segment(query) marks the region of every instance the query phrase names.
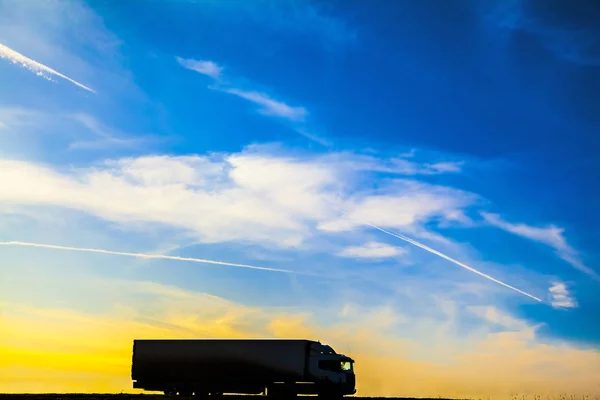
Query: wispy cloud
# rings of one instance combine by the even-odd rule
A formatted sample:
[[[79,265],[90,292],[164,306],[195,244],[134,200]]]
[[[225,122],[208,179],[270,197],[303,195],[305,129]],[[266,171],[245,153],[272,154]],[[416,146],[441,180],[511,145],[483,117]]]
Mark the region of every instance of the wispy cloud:
[[[426,166],[430,173],[441,173],[456,172],[460,172],[463,162],[437,162],[439,163],[427,164]]]
[[[343,250],[337,254],[342,257],[359,258],[378,259],[395,257],[404,255],[408,253],[406,249],[379,242],[368,242],[361,246],[349,246],[343,249]]]
[[[349,231],[362,225],[364,221],[386,228],[400,229],[418,237],[448,243],[447,241],[430,231],[416,229],[416,221],[435,216],[441,217],[443,221],[448,221],[447,216],[450,216],[452,221],[457,221],[453,211],[463,209],[477,200],[477,195],[444,186],[431,185],[412,179],[394,179],[389,181],[390,186],[374,189],[372,195],[366,196],[358,195],[344,200],[343,214],[336,213],[334,217],[321,221],[317,229],[329,232],[338,232]],[[368,170],[372,168],[380,172],[381,165],[360,164],[360,156],[355,168]],[[347,168],[353,163],[345,161],[341,163]],[[404,168],[396,173],[405,174]],[[337,210],[342,210],[341,206],[336,206]]]
[[[95,138],[88,140],[83,140],[79,139],[80,135],[78,135],[78,139],[69,144],[70,149],[89,149],[124,148],[140,148],[150,142],[159,141],[159,138],[146,135],[128,136],[122,133],[109,128],[89,114],[79,113],[66,115],[66,117],[75,121],[83,126],[95,135]]]
[[[0,123],[3,129],[13,129],[18,131],[24,127],[36,127],[41,123],[46,123],[47,121],[46,114],[36,110],[20,107],[0,107]]]
[[[331,141],[325,138],[315,134],[308,132],[306,129],[302,128],[296,128],[295,131],[299,134],[305,137],[311,141],[312,141],[325,147],[329,147],[333,144],[332,143]]]
[[[74,84],[79,87],[92,93],[96,93],[94,90],[72,79],[49,67],[29,58],[6,46],[0,43],[0,58],[6,58],[14,64],[18,64],[34,73],[51,81],[51,77],[46,74],[48,74],[60,77]]]
[[[185,68],[192,70],[199,73],[210,77],[219,81],[223,68],[214,62],[213,61],[199,60],[189,59],[185,59],[181,57],[176,57],[179,64]]]
[[[176,59],[179,64],[185,68],[192,70],[213,79],[218,84],[209,86],[211,89],[232,95],[245,100],[255,105],[259,106],[257,112],[265,116],[280,118],[294,124],[293,129],[299,134],[310,140],[327,147],[330,143],[326,140],[313,133],[310,133],[302,123],[305,122],[308,112],[304,107],[298,106],[292,106],[283,101],[274,99],[272,95],[259,91],[243,89],[242,88],[233,86],[224,82],[222,72],[224,68],[214,61],[204,60],[185,59],[177,56]]]
[[[564,229],[552,225],[544,227],[537,227],[519,223],[511,223],[504,220],[497,214],[482,212],[485,221],[494,226],[516,235],[544,244],[553,248],[558,256],[578,270],[588,275],[594,279],[600,281],[600,274],[588,267],[581,261],[579,253],[572,247],[568,243],[563,235]]]
[[[265,271],[289,273],[301,273],[283,269],[269,268],[265,267],[211,260],[185,257],[173,256],[158,254],[148,254],[124,252],[100,249],[86,248],[65,246],[46,244],[17,241],[0,241],[0,246],[14,246],[27,247],[44,248],[56,250],[70,251],[87,252],[114,255],[147,259],[162,259],[210,264]]]
[[[515,318],[493,306],[467,306],[467,310],[479,317],[489,322],[500,326],[506,329],[520,331],[527,329],[528,325],[526,321]]]
[[[258,111],[262,114],[272,116],[282,117],[294,121],[303,121],[307,113],[303,107],[292,107],[283,102],[274,100],[264,93],[234,89],[224,89],[224,91],[254,103],[262,107]]]
[[[461,171],[464,161],[449,161],[432,163],[415,161],[406,159],[413,156],[401,155],[382,162],[374,157],[367,156],[357,157],[353,157],[353,162],[348,164],[348,168],[361,168],[369,164],[371,169],[381,172],[396,173],[406,175],[433,175],[451,173],[457,173]]]
[[[316,234],[314,227],[323,232],[345,234],[368,221],[382,231],[439,256],[483,277],[539,301],[536,297],[456,260],[413,239],[394,234],[382,227],[400,228],[403,232],[418,231],[418,227],[434,218],[441,219],[451,211],[468,207],[474,198],[468,193],[447,187],[437,186],[411,180],[390,179],[375,188],[365,188],[359,175],[377,168],[373,163],[360,164],[354,169],[346,168],[353,160],[349,153],[338,157],[334,154],[311,156],[281,156],[281,149],[271,150],[258,146],[239,153],[204,156],[156,156],[122,159],[68,171],[61,171],[31,163],[12,161],[1,162],[4,173],[0,175],[1,184],[14,189],[0,194],[0,201],[16,205],[58,206],[67,209],[83,211],[109,221],[119,222],[124,227],[139,227],[146,223],[178,230],[203,243],[219,243],[235,241],[287,248],[299,248]],[[343,220],[333,208],[334,203],[351,211]],[[114,193],[119,193],[119,202],[114,201]],[[367,174],[363,178],[369,181],[373,177]]]
[[[553,282],[553,285],[549,289],[551,300],[551,305],[555,308],[577,308],[578,304],[575,298],[572,296],[565,283],[559,282]]]
[[[52,138],[52,142],[57,143],[65,141],[65,145],[68,149],[75,150],[137,149],[135,150],[147,149],[150,144],[167,141],[165,137],[154,135],[138,134],[134,135],[118,131],[106,125],[90,114],[84,113],[54,112],[45,112],[35,109],[12,107],[0,107],[0,129],[10,129],[13,135],[23,139],[27,137],[28,141]]]

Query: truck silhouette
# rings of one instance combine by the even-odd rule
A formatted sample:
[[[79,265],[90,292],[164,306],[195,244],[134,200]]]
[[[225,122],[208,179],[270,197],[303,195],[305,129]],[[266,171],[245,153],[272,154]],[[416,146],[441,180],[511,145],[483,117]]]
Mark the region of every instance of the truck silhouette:
[[[131,375],[133,382],[133,387],[150,391],[161,391],[168,395],[196,396],[200,398],[218,396],[224,393],[241,394],[263,394],[273,398],[294,397],[299,394],[311,394],[329,398],[338,398],[356,393],[355,385],[354,360],[342,354],[337,354],[330,346],[311,340],[259,339],[194,339],[170,340],[134,340]]]

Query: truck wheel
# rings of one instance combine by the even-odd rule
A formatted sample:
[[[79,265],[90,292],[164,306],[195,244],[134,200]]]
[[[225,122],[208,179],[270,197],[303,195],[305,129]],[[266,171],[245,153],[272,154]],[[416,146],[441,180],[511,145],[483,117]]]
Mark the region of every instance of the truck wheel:
[[[324,400],[342,400],[344,396],[340,394],[332,391],[322,391],[318,393],[318,398]]]
[[[282,385],[278,385],[274,387],[268,387],[266,393],[267,397],[271,399],[277,400],[281,400],[294,399],[297,397],[297,393],[295,389],[296,388],[283,386]]]
[[[169,390],[165,390],[164,392],[165,396],[175,396],[176,394],[176,392],[174,390],[170,389]]]
[[[196,391],[194,394],[195,398],[198,400],[207,400],[209,395],[209,393],[204,391]]]

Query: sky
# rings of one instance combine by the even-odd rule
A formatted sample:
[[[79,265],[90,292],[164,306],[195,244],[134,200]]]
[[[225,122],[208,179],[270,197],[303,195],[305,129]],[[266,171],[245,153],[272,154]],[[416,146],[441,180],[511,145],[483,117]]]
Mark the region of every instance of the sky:
[[[558,1],[316,1],[179,0],[170,2],[44,1],[0,0],[0,392],[133,392],[130,374],[133,338],[269,337],[318,339],[356,360],[357,396],[508,397],[515,394],[600,394],[600,158],[600,8],[594,0]]]

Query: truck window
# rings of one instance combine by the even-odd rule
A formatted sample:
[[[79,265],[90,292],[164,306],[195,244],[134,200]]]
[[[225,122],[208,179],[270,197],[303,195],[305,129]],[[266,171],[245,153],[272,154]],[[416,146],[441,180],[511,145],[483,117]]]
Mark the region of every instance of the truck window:
[[[319,361],[319,368],[323,370],[326,370],[336,372],[342,372],[342,369],[340,361],[334,360],[321,360],[323,361]]]

